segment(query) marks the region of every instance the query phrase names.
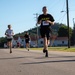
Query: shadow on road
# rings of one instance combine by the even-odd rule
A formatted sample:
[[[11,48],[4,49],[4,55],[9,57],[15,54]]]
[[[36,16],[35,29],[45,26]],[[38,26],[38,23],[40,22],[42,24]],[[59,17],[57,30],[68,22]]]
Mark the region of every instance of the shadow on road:
[[[49,58],[75,58],[75,56],[62,56],[53,54],[55,55],[48,57]],[[46,57],[36,57],[38,58],[34,58],[37,59],[44,59]]]
[[[47,61],[35,62],[26,63],[22,63],[22,65],[33,64],[37,64],[48,63],[57,63],[62,62],[60,63],[65,62],[75,62],[75,60],[56,60],[54,61]]]
[[[27,56],[23,57],[16,57],[4,58],[0,58],[0,60],[5,60],[16,59],[28,58],[33,58],[30,56]]]

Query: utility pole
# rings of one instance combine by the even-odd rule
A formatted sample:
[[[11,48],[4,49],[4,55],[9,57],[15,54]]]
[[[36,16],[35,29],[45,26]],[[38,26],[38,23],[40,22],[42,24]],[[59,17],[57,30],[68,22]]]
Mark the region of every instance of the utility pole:
[[[68,4],[68,0],[66,0],[66,5],[67,15],[67,19],[68,31],[68,48],[70,48],[70,39],[69,28],[69,11]]]
[[[38,13],[34,14],[36,17],[35,16],[36,20],[36,24],[37,28],[36,33],[37,31],[37,48],[38,46],[38,26],[37,22],[38,18]]]

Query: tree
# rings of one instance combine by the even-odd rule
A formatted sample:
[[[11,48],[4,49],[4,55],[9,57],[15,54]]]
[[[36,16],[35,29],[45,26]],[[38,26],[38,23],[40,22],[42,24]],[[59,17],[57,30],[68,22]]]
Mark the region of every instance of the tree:
[[[71,38],[71,44],[72,46],[75,45],[75,23],[74,25]]]
[[[63,25],[59,28],[58,33],[58,37],[68,37],[68,27],[65,25]],[[72,34],[72,28],[69,28],[70,32],[69,35],[70,33],[70,38]]]
[[[7,41],[5,37],[1,37],[0,40],[0,48],[3,48],[4,47],[4,43],[8,42]]]

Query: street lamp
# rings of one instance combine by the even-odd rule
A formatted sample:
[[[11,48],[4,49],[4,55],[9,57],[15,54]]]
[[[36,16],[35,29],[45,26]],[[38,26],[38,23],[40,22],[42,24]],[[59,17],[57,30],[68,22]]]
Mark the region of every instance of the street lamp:
[[[37,13],[33,15],[36,15],[35,19],[36,17],[36,21],[37,31],[37,48],[38,46],[38,26],[37,22],[38,16],[40,14]]]
[[[69,32],[70,34],[69,29],[69,11],[68,4],[68,0],[66,0],[66,11],[61,11],[61,13],[64,12],[68,13],[67,14],[67,20],[68,32],[68,48],[70,48],[70,36]]]

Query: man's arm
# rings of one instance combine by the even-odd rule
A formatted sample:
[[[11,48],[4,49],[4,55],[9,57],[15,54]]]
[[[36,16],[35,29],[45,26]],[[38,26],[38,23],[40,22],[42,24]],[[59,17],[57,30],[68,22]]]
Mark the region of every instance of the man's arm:
[[[37,20],[37,24],[41,24],[41,16],[39,16]]]
[[[7,29],[5,32],[5,35],[7,35]]]
[[[37,24],[41,24],[41,20],[37,22]]]
[[[53,22],[48,20],[45,22],[51,23],[49,24],[54,25],[54,20]]]
[[[12,35],[11,36],[15,35],[14,34],[13,29],[12,31]]]
[[[9,35],[7,31],[6,29],[5,34],[6,36],[10,36]]]

